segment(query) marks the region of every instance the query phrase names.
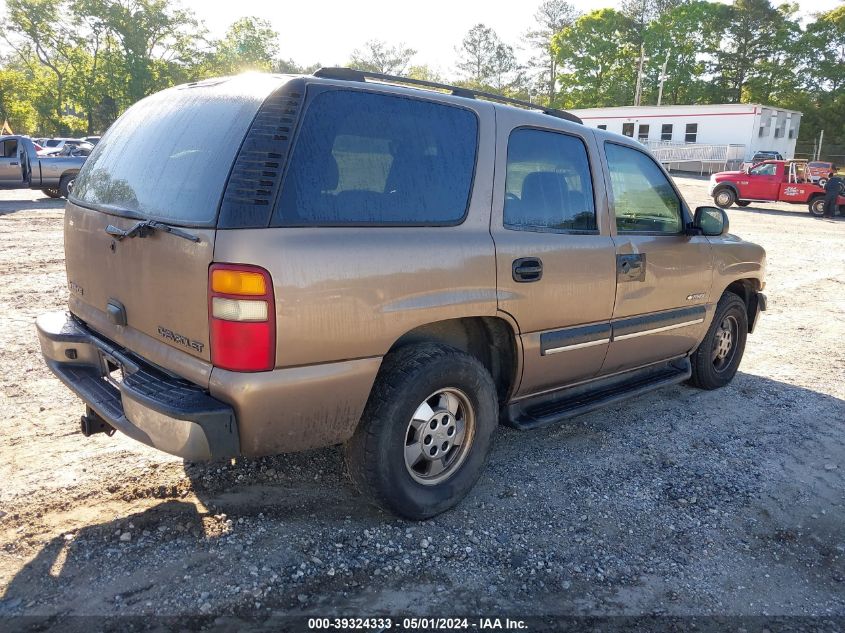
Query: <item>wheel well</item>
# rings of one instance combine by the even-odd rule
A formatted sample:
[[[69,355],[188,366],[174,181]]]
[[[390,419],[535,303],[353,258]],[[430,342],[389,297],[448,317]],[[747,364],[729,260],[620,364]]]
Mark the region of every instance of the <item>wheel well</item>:
[[[760,282],[756,279],[742,279],[732,282],[725,290],[725,292],[731,292],[737,295],[742,299],[746,306],[746,310],[748,315],[748,323],[752,324],[756,315],[756,304],[755,306],[756,296],[754,293],[759,290]]]
[[[736,197],[738,195],[738,191],[735,185],[728,182],[724,182],[719,184],[714,188],[713,193],[715,194],[724,189],[728,189],[732,191]]]
[[[424,325],[407,332],[395,342],[388,353],[408,345],[424,342],[439,342],[456,348],[474,357],[482,363],[490,372],[496,385],[500,403],[506,402],[515,384],[517,365],[517,351],[514,331],[504,319],[493,317],[467,317],[436,322]]]

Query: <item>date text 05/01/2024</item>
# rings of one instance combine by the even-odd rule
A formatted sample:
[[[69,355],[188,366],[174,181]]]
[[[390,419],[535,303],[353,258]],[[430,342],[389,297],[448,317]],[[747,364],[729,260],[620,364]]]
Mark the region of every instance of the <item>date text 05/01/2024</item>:
[[[308,618],[308,630],[372,630],[386,630],[395,628],[399,630],[496,630],[527,630],[527,625],[523,620],[506,618],[441,618],[433,617],[393,619],[377,617],[365,618]]]

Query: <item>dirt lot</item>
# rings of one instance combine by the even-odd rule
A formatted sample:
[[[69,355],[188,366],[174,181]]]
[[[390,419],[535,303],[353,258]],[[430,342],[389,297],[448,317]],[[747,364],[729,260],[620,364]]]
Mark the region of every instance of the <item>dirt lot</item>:
[[[345,473],[339,449],[226,464],[184,466],[182,462],[119,436],[85,438],[77,431],[82,406],[48,371],[41,360],[33,324],[38,313],[62,308],[66,298],[62,242],[62,205],[33,192],[0,192],[0,482],[0,615],[158,614],[262,617],[268,615],[448,615],[557,614],[781,615],[845,617],[845,220],[814,220],[803,207],[775,206],[730,210],[732,231],[767,248],[769,309],[749,343],[739,375],[728,388],[711,393],[678,386],[544,430],[525,433],[500,429],[486,474],[464,504],[437,519],[416,525],[387,516],[361,502]],[[705,179],[678,178],[690,204],[707,204]]]

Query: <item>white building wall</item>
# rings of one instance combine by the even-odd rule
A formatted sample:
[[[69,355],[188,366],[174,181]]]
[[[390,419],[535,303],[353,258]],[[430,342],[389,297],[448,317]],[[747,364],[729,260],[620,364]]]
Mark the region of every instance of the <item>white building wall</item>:
[[[755,104],[719,104],[703,106],[653,106],[583,109],[570,111],[592,127],[605,126],[606,130],[622,134],[632,130],[633,138],[647,138],[651,140],[670,140],[675,143],[688,143],[721,145],[738,144],[745,145],[745,158],[749,160],[756,151],[765,150],[778,151],[786,158],[793,158],[800,124],[801,113]],[[643,136],[645,132],[644,126],[648,126],[647,137]]]

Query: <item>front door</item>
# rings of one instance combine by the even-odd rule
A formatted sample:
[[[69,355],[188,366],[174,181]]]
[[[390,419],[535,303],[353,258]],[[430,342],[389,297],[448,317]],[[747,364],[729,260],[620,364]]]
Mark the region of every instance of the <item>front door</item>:
[[[630,146],[607,142],[604,149],[609,177],[611,204],[615,217],[616,273],[616,298],[612,322],[613,338],[601,373],[611,373],[685,354],[696,346],[706,327],[706,307],[710,298],[712,273],[710,244],[704,236],[687,236],[684,230],[689,217],[682,200],[666,174],[648,153]]]
[[[539,392],[593,377],[600,370],[609,343],[610,325],[615,289],[615,252],[610,232],[605,197],[593,194],[604,189],[600,166],[590,164],[587,151],[596,143],[588,129],[571,130],[562,123],[560,131],[518,126],[524,115],[500,110],[497,114],[497,161],[491,229],[496,248],[498,309],[511,315],[518,325],[523,349],[523,373],[518,396]]]
[[[18,150],[18,141],[15,139],[8,139],[0,141],[0,188],[13,188],[23,186],[23,172]]]
[[[782,173],[778,173],[778,163],[770,162],[765,162],[752,167],[749,171],[749,177],[746,184],[742,180],[739,190],[739,198],[751,200],[776,200],[783,177]]]

